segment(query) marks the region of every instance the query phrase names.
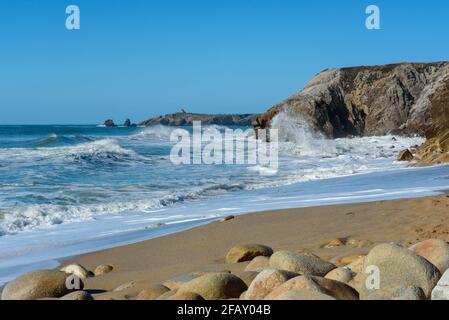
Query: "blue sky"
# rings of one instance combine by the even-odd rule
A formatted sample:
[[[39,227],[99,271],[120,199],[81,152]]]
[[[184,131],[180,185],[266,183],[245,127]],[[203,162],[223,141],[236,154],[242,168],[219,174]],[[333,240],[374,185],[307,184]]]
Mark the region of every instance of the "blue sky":
[[[160,114],[175,112],[183,108],[191,112],[228,113],[262,112],[277,102],[302,88],[307,81],[321,70],[331,67],[393,63],[404,61],[434,61],[449,60],[449,3],[445,0],[412,1],[394,0],[377,1],[349,0],[336,1],[266,0],[60,0],[0,0],[0,124],[94,124],[110,117],[120,124],[127,116],[136,121]],[[81,12],[81,30],[69,31],[65,29],[65,7],[71,4],[79,5]],[[381,30],[366,30],[365,25],[365,8],[372,3],[381,8]]]

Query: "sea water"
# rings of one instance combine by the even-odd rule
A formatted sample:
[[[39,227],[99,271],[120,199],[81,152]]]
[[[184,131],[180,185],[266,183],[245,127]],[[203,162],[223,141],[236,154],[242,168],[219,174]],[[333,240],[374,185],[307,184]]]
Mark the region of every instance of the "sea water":
[[[279,169],[276,175],[260,175],[262,168],[252,165],[174,165],[170,160],[170,152],[174,142],[170,141],[170,133],[177,128],[160,126],[141,128],[109,128],[94,126],[0,126],[0,284],[28,270],[57,266],[58,259],[82,253],[168,234],[220,219],[225,216],[275,209],[391,199],[430,195],[449,188],[448,167],[412,168],[409,163],[395,161],[399,151],[424,142],[422,137],[397,137],[391,136],[328,140],[312,131],[302,122],[289,123],[287,119],[277,118],[272,124],[280,129],[279,154]],[[213,126],[221,131],[226,128]]]

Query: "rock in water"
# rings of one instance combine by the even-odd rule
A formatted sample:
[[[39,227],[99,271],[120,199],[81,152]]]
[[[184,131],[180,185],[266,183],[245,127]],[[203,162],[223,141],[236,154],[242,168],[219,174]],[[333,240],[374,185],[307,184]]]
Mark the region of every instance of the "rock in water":
[[[312,254],[304,253],[296,253],[285,251],[278,251],[271,256],[269,264],[272,268],[290,271],[305,275],[309,275],[324,276],[332,270],[336,268],[336,266]]]
[[[113,266],[109,265],[100,265],[96,267],[94,271],[95,276],[101,276],[111,272],[113,270]]]
[[[140,123],[140,125],[147,126],[157,125],[176,126],[191,126],[194,121],[201,121],[201,125],[212,125],[235,126],[250,126],[254,118],[259,115],[253,114],[231,115],[215,114],[217,115],[205,114],[201,114],[182,112],[178,112],[180,113],[169,114],[162,116],[155,117],[144,121]]]
[[[282,270],[272,269],[266,269],[258,274],[256,278],[252,282],[247,291],[245,295],[245,299],[250,300],[261,300],[276,288],[292,278],[299,275],[296,273]]]
[[[299,276],[289,280],[275,289],[265,297],[265,300],[275,300],[290,291],[312,291],[324,294],[332,297],[338,300],[358,300],[358,292],[346,284],[336,281],[314,276]]]
[[[437,239],[430,239],[418,243],[410,247],[409,249],[416,254],[423,257],[437,267],[443,275],[449,268],[449,243],[445,241]]]
[[[104,126],[109,127],[116,127],[116,126],[113,120],[111,119],[109,119],[104,122]]]
[[[430,298],[432,290],[436,285],[441,275],[437,268],[425,259],[415,254],[409,250],[396,244],[382,244],[373,248],[366,257],[365,264],[365,269],[369,267],[375,267],[379,273],[380,290],[389,290],[397,288],[410,287],[418,287],[423,289],[426,297]],[[369,295],[373,290],[364,285],[365,281],[361,281],[362,285],[359,289],[362,298]]]
[[[433,290],[431,296],[432,300],[449,300],[449,269],[448,272],[447,270],[439,281],[437,285]]]
[[[414,157],[410,150],[406,149],[406,150],[400,152],[397,158],[398,161],[411,161],[415,158]]]
[[[65,273],[60,271],[46,270],[37,271],[31,272],[21,276],[10,282],[5,286],[2,292],[1,300],[35,300],[43,298],[59,298],[73,291],[72,289],[68,289],[66,285],[66,281],[69,276]],[[83,290],[83,284],[80,279],[80,286],[77,290]]]
[[[273,254],[273,250],[269,247],[264,245],[256,244],[249,244],[245,245],[239,245],[231,248],[226,257],[226,263],[237,263],[251,260],[259,256],[265,256],[269,257]]]
[[[226,273],[217,273],[213,274],[207,274],[192,280],[180,286],[178,293],[189,292],[195,293],[207,300],[216,300],[223,299],[238,298],[247,288],[246,284],[241,279],[234,275]]]
[[[68,274],[72,274],[80,278],[81,279],[87,279],[90,275],[90,273],[86,268],[79,264],[70,264],[72,265],[67,265],[59,270]]]

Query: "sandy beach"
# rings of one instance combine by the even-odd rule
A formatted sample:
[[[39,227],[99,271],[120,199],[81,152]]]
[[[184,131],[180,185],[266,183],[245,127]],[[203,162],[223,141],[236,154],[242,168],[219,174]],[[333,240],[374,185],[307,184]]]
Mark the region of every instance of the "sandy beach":
[[[275,251],[284,250],[295,252],[310,252],[338,265],[341,257],[366,254],[377,244],[393,242],[401,244],[407,247],[420,241],[434,238],[449,241],[449,197],[445,195],[441,196],[400,200],[309,208],[270,211],[239,216],[227,221],[217,222],[182,232],[147,241],[92,253],[73,258],[63,264],[78,263],[93,271],[99,264],[109,264],[113,266],[113,271],[105,275],[84,279],[85,290],[91,291],[96,299],[135,299],[140,291],[152,285],[160,284],[171,278],[196,272],[228,270],[237,275],[243,272],[249,262],[230,264],[225,262],[225,257],[230,248],[239,244],[259,243],[269,246]],[[325,246],[337,238],[344,242],[333,246]],[[126,288],[115,292],[111,291],[124,284]]]

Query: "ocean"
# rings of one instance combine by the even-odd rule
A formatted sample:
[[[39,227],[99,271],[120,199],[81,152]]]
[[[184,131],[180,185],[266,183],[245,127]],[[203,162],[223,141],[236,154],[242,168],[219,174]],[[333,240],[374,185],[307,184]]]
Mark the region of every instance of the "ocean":
[[[174,165],[170,160],[170,153],[174,144],[169,135],[177,128],[160,126],[127,128],[121,127],[109,128],[92,125],[0,126],[0,284],[24,272],[39,268],[56,267],[61,259],[78,254],[164,235],[221,219],[225,216],[275,209],[413,197],[432,195],[449,188],[448,167],[412,168],[408,162],[396,162],[398,151],[423,143],[423,137],[366,137],[329,140],[313,132],[302,123],[290,123],[285,119],[278,119],[280,130],[279,153],[279,169],[276,175],[260,175],[261,168],[253,165]],[[223,132],[224,127],[212,126]]]

